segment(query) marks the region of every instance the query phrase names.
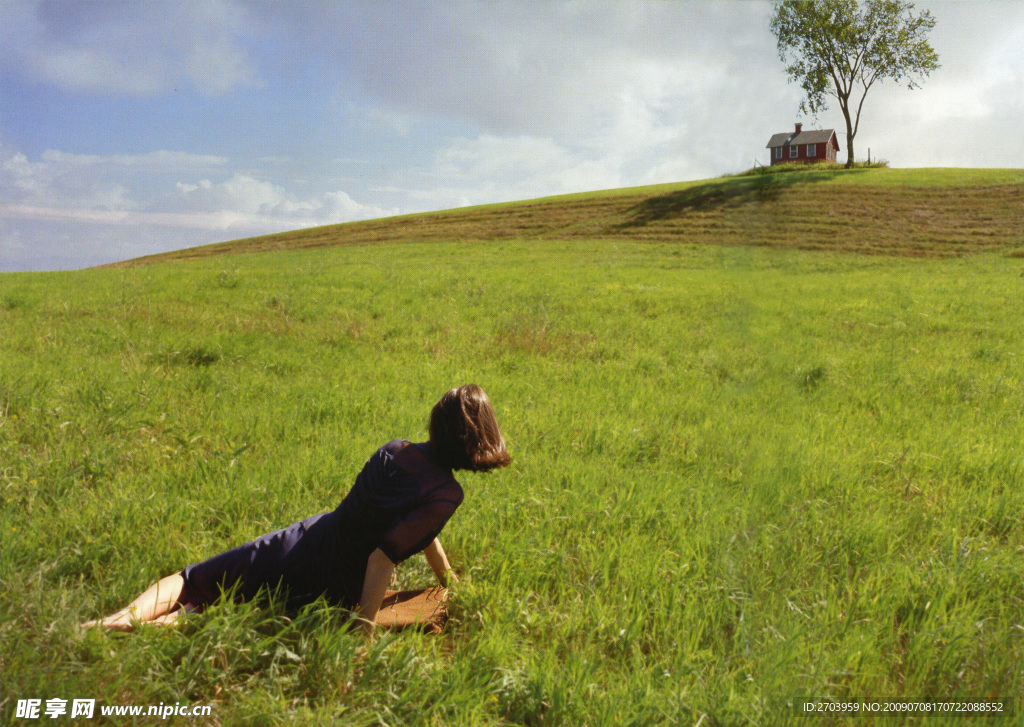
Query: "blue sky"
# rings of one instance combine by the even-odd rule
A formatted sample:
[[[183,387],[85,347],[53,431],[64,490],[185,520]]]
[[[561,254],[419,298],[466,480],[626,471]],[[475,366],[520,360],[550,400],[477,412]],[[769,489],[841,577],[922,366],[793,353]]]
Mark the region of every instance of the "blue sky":
[[[801,120],[807,128],[844,127],[837,107],[814,119],[799,118],[799,90],[787,80],[767,26],[772,6],[766,2],[611,1],[563,2],[263,2],[204,0],[188,2],[0,0],[0,271],[78,268],[173,249],[307,226],[578,191],[697,179],[740,171],[767,159],[767,138]],[[1022,167],[1024,163],[1024,3],[1012,2],[921,2],[939,21],[931,38],[943,64],[917,91],[884,84],[868,97],[855,149],[899,166]]]

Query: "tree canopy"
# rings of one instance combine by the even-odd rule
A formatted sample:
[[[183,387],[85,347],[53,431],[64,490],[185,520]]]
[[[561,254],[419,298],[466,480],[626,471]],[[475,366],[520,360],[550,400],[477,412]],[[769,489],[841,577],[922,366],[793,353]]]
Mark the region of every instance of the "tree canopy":
[[[939,66],[937,55],[927,40],[927,35],[936,22],[927,10],[915,16],[913,3],[905,0],[867,0],[862,6],[855,0],[779,0],[774,7],[771,29],[778,42],[779,57],[785,64],[790,81],[799,83],[805,94],[800,107],[802,112],[816,115],[827,108],[829,96],[837,99],[846,121],[848,166],[854,161],[853,141],[858,129],[863,104],[869,90],[877,82],[888,79],[904,83],[911,89],[919,87],[921,81]]]

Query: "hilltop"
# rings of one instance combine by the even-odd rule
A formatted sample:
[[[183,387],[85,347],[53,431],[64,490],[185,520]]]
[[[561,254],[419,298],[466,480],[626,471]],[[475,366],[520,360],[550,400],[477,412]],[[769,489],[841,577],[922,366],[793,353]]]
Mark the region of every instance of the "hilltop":
[[[954,169],[810,169],[784,174],[747,174],[709,180],[577,194],[332,225],[241,239],[134,259],[108,266],[122,267],[231,254],[369,244],[444,241],[613,239],[700,244],[738,245],[906,256],[950,256],[989,251],[1024,256],[1024,170]]]

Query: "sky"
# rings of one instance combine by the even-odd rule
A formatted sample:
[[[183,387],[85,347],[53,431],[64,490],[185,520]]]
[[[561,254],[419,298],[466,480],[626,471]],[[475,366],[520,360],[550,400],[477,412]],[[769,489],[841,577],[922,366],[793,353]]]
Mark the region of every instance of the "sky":
[[[755,0],[530,0],[399,2],[199,0],[0,0],[0,271],[76,269],[180,248],[304,227],[556,194],[716,177],[770,161],[765,146],[771,134],[793,128],[846,128],[836,103],[816,119],[800,117],[800,88],[788,81],[769,28],[772,4]],[[1024,2],[917,2],[938,21],[929,37],[942,65],[914,91],[890,82],[873,88],[867,98],[854,150],[900,167],[1024,167]]]

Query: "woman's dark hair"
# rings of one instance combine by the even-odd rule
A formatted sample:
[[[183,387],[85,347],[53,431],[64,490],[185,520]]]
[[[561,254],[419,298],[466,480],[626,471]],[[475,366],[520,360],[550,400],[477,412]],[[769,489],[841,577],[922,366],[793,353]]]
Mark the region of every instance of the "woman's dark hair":
[[[455,470],[461,469],[481,472],[505,466],[511,461],[491,403],[485,392],[478,385],[468,384],[448,391],[441,398],[431,412],[429,428],[430,441],[435,455],[441,464]]]

